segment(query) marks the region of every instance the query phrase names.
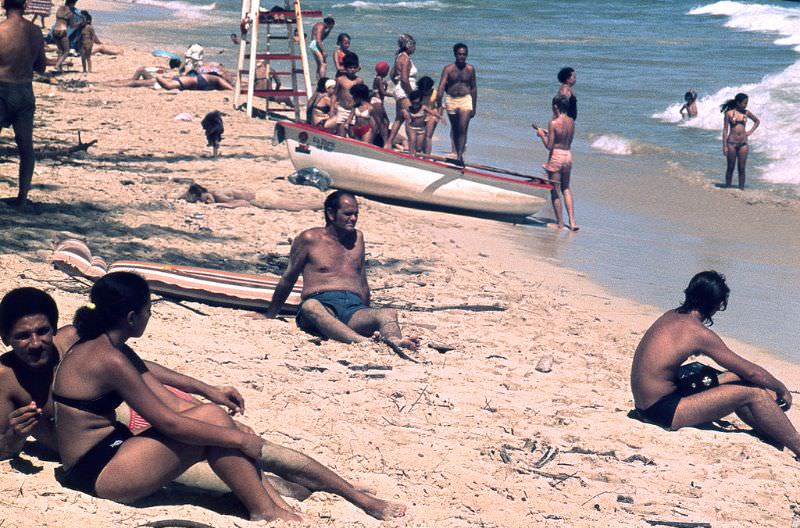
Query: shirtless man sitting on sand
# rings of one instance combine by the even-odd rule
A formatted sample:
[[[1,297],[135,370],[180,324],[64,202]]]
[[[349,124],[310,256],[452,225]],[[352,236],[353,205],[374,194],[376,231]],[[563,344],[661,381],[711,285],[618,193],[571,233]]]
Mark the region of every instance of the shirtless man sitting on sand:
[[[57,365],[78,339],[75,327],[65,326],[54,332],[58,322],[58,310],[55,302],[49,294],[35,288],[26,287],[12,290],[0,302],[0,338],[12,350],[0,356],[0,459],[14,458],[21,452],[28,437],[32,436],[54,456],[58,456],[52,393],[52,383]],[[403,505],[377,499],[361,486],[355,488],[328,468],[302,453],[262,439],[264,443],[259,460],[263,471],[275,474],[263,475],[279,493],[302,501],[318,490],[338,494],[378,520],[402,516],[405,510]],[[231,414],[244,412],[244,397],[232,386],[216,387],[146,360],[145,383],[167,404],[182,413],[202,402],[181,391],[201,396],[214,403],[227,408]],[[230,491],[205,463],[195,465],[175,480],[179,483],[218,492]],[[135,429],[129,419],[136,411],[123,405],[117,409],[117,419],[130,426],[135,435],[144,431],[151,426],[138,414]],[[243,424],[237,423],[240,429],[253,431]],[[182,389],[175,392],[171,387]]]
[[[44,73],[45,69],[44,43],[40,29],[22,17],[26,0],[4,0],[3,5],[6,11],[6,19],[0,22],[0,128],[13,126],[17,146],[20,154],[18,196],[10,205],[25,206],[31,184],[35,162],[33,143],[33,135],[35,100],[32,86],[33,72]]]
[[[294,239],[290,252],[290,262],[276,289],[266,315],[271,318],[277,315],[299,276],[303,275],[302,301],[297,317],[297,326],[306,331],[346,343],[365,341],[379,333],[381,339],[401,357],[410,359],[402,349],[417,350],[419,345],[418,338],[402,337],[396,310],[370,308],[370,291],[367,283],[365,260],[365,246],[363,234],[355,228],[359,212],[355,195],[344,191],[334,191],[325,200],[325,227],[306,229]]]
[[[685,299],[681,306],[662,315],[645,333],[634,355],[631,376],[631,384],[636,408],[648,420],[670,430],[712,422],[735,412],[740,419],[769,441],[789,448],[796,456],[800,455],[800,435],[783,412],[792,404],[792,396],[786,386],[763,368],[741,357],[728,348],[716,333],[707,328],[713,323],[712,316],[727,307],[729,291],[724,276],[714,271],[704,271],[694,276],[685,291]],[[718,385],[713,382],[713,375],[707,375],[704,382],[708,388],[684,397],[677,385],[679,368],[689,357],[703,354],[729,371],[718,374]]]

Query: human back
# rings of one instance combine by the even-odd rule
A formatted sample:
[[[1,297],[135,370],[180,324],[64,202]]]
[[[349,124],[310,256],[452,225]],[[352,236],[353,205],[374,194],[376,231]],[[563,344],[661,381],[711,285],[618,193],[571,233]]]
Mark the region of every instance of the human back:
[[[24,19],[21,15],[24,4],[23,0],[5,0],[5,5],[7,12],[7,18],[0,23],[0,82],[11,83],[27,83],[32,81],[34,71],[43,72],[45,67],[44,56],[44,45],[41,30],[32,23]],[[19,16],[11,15],[12,11]]]

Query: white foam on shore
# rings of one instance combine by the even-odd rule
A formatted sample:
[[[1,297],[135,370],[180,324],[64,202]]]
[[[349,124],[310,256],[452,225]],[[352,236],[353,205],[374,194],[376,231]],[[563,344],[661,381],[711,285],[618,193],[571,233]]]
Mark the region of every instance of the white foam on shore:
[[[758,168],[760,177],[770,182],[796,185],[800,183],[800,171],[796,160],[800,157],[800,121],[796,120],[800,112],[800,60],[781,72],[767,75],[755,83],[726,87],[698,99],[698,116],[682,122],[684,126],[719,132],[720,150],[723,120],[719,105],[741,92],[749,95],[748,109],[760,119],[763,123],[750,139],[750,149],[763,155],[768,161],[766,166]],[[741,30],[765,33],[777,33],[782,36],[774,42],[778,45],[790,45],[800,52],[800,9],[763,4],[748,4],[730,1],[722,1],[690,10],[690,15],[716,15],[729,17],[724,26]],[[670,123],[681,122],[678,111],[681,104],[675,103],[668,106],[664,111],[655,113],[651,117]]]
[[[350,7],[358,9],[370,10],[401,9],[432,9],[436,10],[446,8],[448,4],[435,0],[410,1],[388,2],[372,2],[360,0],[351,2],[338,4],[334,4],[332,8],[339,8]]]
[[[193,4],[179,0],[122,0],[124,3],[151,6],[166,9],[174,12],[175,15],[182,18],[196,19],[209,17],[209,12],[214,11],[217,7],[216,3],[205,4],[203,5]]]
[[[619,155],[630,155],[634,153],[633,142],[620,136],[611,134],[604,135],[601,135],[592,140],[591,147],[598,150],[612,154]]]

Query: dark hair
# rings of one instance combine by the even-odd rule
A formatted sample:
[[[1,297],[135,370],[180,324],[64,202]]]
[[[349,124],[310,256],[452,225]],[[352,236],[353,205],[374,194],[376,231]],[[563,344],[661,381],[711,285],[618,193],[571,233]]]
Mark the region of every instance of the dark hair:
[[[171,58],[168,64],[170,69],[174,69],[180,67],[182,63],[181,59],[177,58]]]
[[[340,33],[337,37],[336,43],[337,45],[341,45],[343,40],[346,38],[349,40],[353,40],[352,39],[348,33]]]
[[[87,11],[82,9],[81,14],[84,19],[86,24],[91,24],[92,22],[92,18],[91,14]]]
[[[432,89],[433,89],[434,83],[433,79],[428,76],[424,76],[419,79],[417,83],[417,87],[421,93],[426,95],[431,93]]]
[[[695,310],[699,311],[702,317],[702,322],[709,326],[713,325],[712,316],[718,311],[724,311],[727,307],[730,290],[725,281],[725,276],[715,271],[705,271],[697,274],[693,277],[684,292],[686,300],[675,310],[679,313],[685,314]]]
[[[553,97],[552,101],[552,105],[557,108],[562,114],[566,114],[568,111],[570,106],[570,102],[568,97],[560,94]]]
[[[350,68],[355,68],[359,66],[359,58],[357,54],[348,51],[344,53],[342,60],[342,65],[345,69]]]
[[[725,112],[734,109],[740,103],[749,99],[748,95],[744,93],[737,93],[734,98],[726,101],[720,106],[720,111],[724,113]]]
[[[562,84],[566,82],[569,78],[575,71],[574,68],[568,67],[563,67],[558,73],[557,78]]]
[[[31,287],[21,287],[8,292],[0,302],[0,336],[7,337],[18,320],[25,316],[42,314],[46,317],[55,332],[58,321],[58,308],[52,297],[44,291]]]
[[[112,329],[127,317],[128,313],[141,310],[147,303],[150,297],[150,289],[144,278],[136,273],[128,272],[112,272],[101,277],[91,288],[90,296],[91,304],[79,308],[74,316],[73,323],[81,340],[85,341],[95,338],[101,334]]]
[[[408,94],[409,101],[413,100],[422,99],[422,94],[421,90],[417,89],[415,89]]]
[[[690,90],[685,93],[684,98],[685,102],[688,103],[696,99],[697,98],[697,94],[694,90]]]
[[[342,190],[337,190],[327,196],[324,202],[324,208],[325,222],[326,226],[330,224],[330,221],[327,214],[329,210],[335,214],[341,206],[341,199],[344,197],[350,197],[354,200],[357,200],[354,194],[350,192]]]
[[[466,44],[462,43],[456,43],[453,47],[453,51],[454,55],[459,49],[463,49],[468,52],[468,47]]]
[[[363,83],[352,85],[349,91],[351,95],[354,99],[358,99],[362,101],[367,101],[370,97],[370,89]]]
[[[324,93],[326,90],[326,85],[325,87],[326,82],[330,79],[327,77],[320,77],[317,83],[317,87],[316,88],[317,92],[319,92]]]
[[[329,16],[329,17],[324,18],[323,21],[326,24],[331,25],[335,25],[335,21],[334,18]]]
[[[4,9],[9,10],[24,10],[26,2],[26,0],[5,0],[3,4]]]

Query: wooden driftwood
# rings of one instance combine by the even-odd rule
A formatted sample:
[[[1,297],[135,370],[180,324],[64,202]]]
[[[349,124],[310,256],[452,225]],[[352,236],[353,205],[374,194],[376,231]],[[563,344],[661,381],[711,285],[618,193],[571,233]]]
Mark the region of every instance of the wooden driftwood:
[[[95,139],[85,143],[81,141],[80,131],[78,131],[78,144],[70,147],[47,149],[42,149],[35,152],[35,157],[37,160],[48,159],[54,159],[62,157],[68,157],[78,152],[87,151],[89,147],[95,145],[98,141]]]
[[[212,526],[207,524],[189,520],[175,519],[167,519],[165,520],[154,521],[139,525],[139,528],[145,527],[154,528],[215,528]]]
[[[654,520],[648,519],[644,519],[644,521],[653,526],[664,526],[676,528],[712,528],[712,525],[710,523],[702,522],[691,522],[669,521]]]

